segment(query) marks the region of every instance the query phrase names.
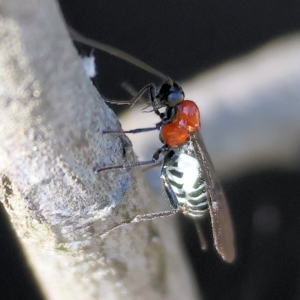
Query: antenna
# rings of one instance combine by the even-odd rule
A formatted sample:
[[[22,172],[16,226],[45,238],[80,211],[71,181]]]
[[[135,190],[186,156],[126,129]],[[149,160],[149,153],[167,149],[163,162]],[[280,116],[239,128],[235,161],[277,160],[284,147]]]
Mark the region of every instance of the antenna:
[[[101,50],[107,53],[117,57],[126,61],[152,74],[168,82],[173,82],[171,78],[167,76],[150,66],[144,62],[127,53],[112,46],[93,40],[86,37],[82,35],[69,26],[68,27],[68,28],[71,38],[76,41],[97,49]]]

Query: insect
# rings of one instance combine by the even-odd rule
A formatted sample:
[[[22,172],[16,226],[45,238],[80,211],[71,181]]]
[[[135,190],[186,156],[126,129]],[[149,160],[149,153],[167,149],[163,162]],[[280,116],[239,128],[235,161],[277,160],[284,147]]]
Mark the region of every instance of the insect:
[[[124,169],[132,167],[158,163],[160,155],[164,156],[162,162],[161,179],[172,208],[171,210],[137,216],[128,223],[150,220],[159,217],[170,216],[180,211],[184,214],[190,216],[196,220],[202,217],[209,212],[211,223],[215,248],[225,261],[232,262],[235,257],[234,232],[229,210],[224,193],[215,173],[214,168],[200,132],[201,127],[200,112],[195,102],[185,99],[185,95],[182,89],[176,82],[142,62],[124,53],[110,46],[87,39],[72,30],[70,35],[76,40],[124,59],[165,79],[165,81],[157,92],[154,84],[150,83],[143,87],[130,101],[122,102],[131,105],[135,104],[144,93],[148,91],[150,96],[150,105],[153,111],[161,120],[153,127],[123,131],[121,133],[136,133],[154,130],[160,130],[160,139],[163,144],[154,154],[151,160],[123,165],[106,167],[96,170],[96,172],[113,169]],[[202,244],[204,243],[201,230],[199,234]],[[118,131],[107,131],[103,133],[119,133]],[[107,101],[120,104],[120,101]]]

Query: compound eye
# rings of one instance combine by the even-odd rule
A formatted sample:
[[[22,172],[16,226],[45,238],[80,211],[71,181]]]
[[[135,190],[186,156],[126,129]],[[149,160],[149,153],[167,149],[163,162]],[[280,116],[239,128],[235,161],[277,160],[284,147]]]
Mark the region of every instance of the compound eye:
[[[174,83],[174,85],[170,87],[169,93],[167,97],[167,103],[169,107],[174,107],[181,103],[184,99],[184,93],[181,87],[180,88],[177,84],[175,85]]]

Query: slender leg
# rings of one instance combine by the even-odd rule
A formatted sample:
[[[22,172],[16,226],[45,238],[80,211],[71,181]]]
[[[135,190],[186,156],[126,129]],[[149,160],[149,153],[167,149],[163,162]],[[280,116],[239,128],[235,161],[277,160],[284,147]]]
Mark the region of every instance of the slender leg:
[[[154,164],[157,163],[158,160],[161,153],[164,152],[169,151],[169,147],[166,145],[164,145],[156,151],[153,155],[152,159],[148,161],[143,161],[126,164],[114,166],[100,168],[96,168],[94,169],[94,173],[98,173],[106,170],[117,169],[127,169],[133,167],[148,165]]]
[[[194,224],[195,222],[196,229],[198,234],[201,247],[202,250],[207,250],[207,243],[203,233],[200,225],[199,222],[195,221]]]
[[[131,99],[126,101],[120,100],[114,100],[108,99],[102,96],[103,99],[107,102],[112,104],[123,105],[128,105],[132,106],[136,104],[136,103],[142,96],[146,91],[149,91],[150,95],[155,95],[156,93],[156,88],[154,84],[152,83],[146,85]]]
[[[145,113],[151,113],[155,111],[155,113],[159,115],[159,112],[157,108],[155,110],[156,102],[155,104],[156,94],[156,88],[151,88],[150,86],[149,91],[150,101],[145,99],[143,100],[148,104],[146,107],[142,108],[142,111]],[[125,82],[120,85],[130,94],[134,97],[135,96],[138,94],[138,91],[132,87],[129,83]],[[150,107],[153,109],[147,110]]]
[[[158,161],[152,165],[150,165],[144,168],[143,169],[143,170],[141,171],[146,172],[161,165],[163,160],[159,160],[161,161]]]
[[[147,161],[138,162],[127,164],[120,165],[107,167],[100,168],[96,168],[94,169],[94,173],[99,173],[103,171],[117,169],[128,169],[128,168],[141,166],[150,165],[156,163],[157,161],[152,158],[151,160]]]
[[[113,131],[112,130],[106,131],[102,131],[103,134],[133,134],[137,133],[153,131],[158,130],[160,130],[161,124],[161,122],[158,122],[155,127],[141,128],[131,130],[121,131],[117,130]]]
[[[135,223],[143,221],[147,221],[162,217],[166,217],[171,216],[175,214],[180,210],[177,209],[172,209],[170,210],[153,213],[138,215],[134,218],[132,220],[126,221],[108,230],[102,234],[101,233],[101,237],[103,237],[107,235],[110,232],[120,227],[133,223]]]

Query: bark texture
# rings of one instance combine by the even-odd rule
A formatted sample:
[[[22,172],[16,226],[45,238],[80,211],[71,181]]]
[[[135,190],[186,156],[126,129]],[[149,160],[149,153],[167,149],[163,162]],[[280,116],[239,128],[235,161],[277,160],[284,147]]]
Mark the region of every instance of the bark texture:
[[[112,165],[134,160],[129,141],[125,136],[101,135],[102,130],[119,129],[120,125],[115,116],[102,100],[83,71],[82,65],[65,28],[56,2],[49,0],[5,0],[0,3],[0,150],[1,200],[9,214],[14,227],[23,245],[29,261],[48,299],[197,299],[189,269],[185,261],[177,239],[173,218],[129,225],[112,232],[104,238],[99,237],[102,233],[123,221],[133,218],[136,214],[162,210],[163,200],[151,197],[140,170],[136,169],[131,172],[120,170],[105,172],[98,175],[93,174],[93,167]]]

